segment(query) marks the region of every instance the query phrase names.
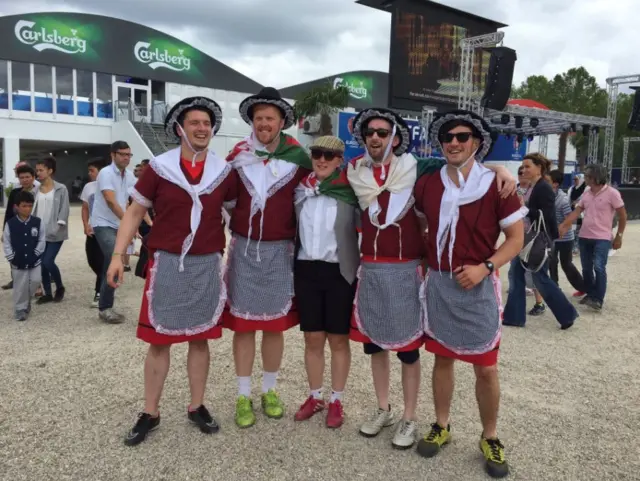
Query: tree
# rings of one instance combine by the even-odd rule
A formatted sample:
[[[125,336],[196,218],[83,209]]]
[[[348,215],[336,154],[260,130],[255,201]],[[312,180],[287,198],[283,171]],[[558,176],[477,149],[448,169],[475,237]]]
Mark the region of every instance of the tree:
[[[573,68],[562,74],[558,74],[551,81],[543,76],[531,76],[522,83],[520,87],[516,87],[513,92],[514,97],[535,100],[555,111],[602,117],[606,117],[607,101],[607,94],[605,89],[599,86],[595,77],[591,76],[584,67]],[[566,158],[566,151],[569,132],[565,132],[560,135],[558,158],[558,169],[564,172],[564,165]],[[580,134],[573,136],[572,142],[577,146],[584,146],[581,150],[581,160],[586,159],[586,143]]]
[[[334,88],[332,82],[327,82],[299,95],[295,99],[295,103],[294,108],[297,120],[303,117],[310,117],[320,115],[320,135],[333,135],[333,127],[331,121],[331,115],[340,110],[347,107],[350,93],[348,87],[341,85]]]

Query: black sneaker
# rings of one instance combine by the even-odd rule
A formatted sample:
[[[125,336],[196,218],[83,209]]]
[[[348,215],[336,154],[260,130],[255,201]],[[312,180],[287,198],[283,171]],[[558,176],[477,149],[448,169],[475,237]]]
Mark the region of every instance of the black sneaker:
[[[209,434],[215,433],[219,431],[219,426],[215,419],[214,420],[207,409],[204,405],[200,405],[197,410],[193,411],[189,410],[188,413],[188,419],[193,423],[199,427],[200,431],[204,433]]]
[[[57,303],[61,302],[64,298],[65,293],[65,289],[64,287],[60,287],[56,289],[55,294],[53,298],[53,301]]]
[[[587,305],[591,302],[591,298],[590,297],[585,295],[579,302],[580,305]]]
[[[5,285],[1,286],[2,290],[9,290],[13,289],[13,281],[11,281]]]
[[[50,303],[54,301],[54,299],[52,295],[46,294],[37,299],[36,304],[40,305]]]
[[[603,303],[594,299],[591,299],[586,305],[596,311],[599,312],[602,310],[603,304]]]
[[[531,316],[538,316],[542,315],[546,311],[546,307],[545,304],[540,304],[536,303],[532,309],[527,313]]]
[[[127,265],[125,266],[124,267],[124,272],[131,272],[131,266]]]
[[[149,432],[150,432],[158,427],[160,422],[160,415],[153,417],[149,414],[144,412],[139,414],[138,420],[132,429],[130,430],[125,439],[125,445],[130,446],[134,446],[139,444],[145,440]]]

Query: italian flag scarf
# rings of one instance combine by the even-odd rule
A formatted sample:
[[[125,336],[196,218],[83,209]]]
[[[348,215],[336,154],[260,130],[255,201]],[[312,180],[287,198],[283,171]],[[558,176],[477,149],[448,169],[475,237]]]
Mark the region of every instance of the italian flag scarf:
[[[279,143],[274,152],[270,152],[261,144],[256,140],[253,134],[236,144],[233,149],[226,158],[227,161],[232,162],[234,167],[236,168],[261,162],[265,163],[271,159],[275,159],[289,162],[306,169],[312,170],[311,160],[308,154],[298,141],[288,134],[281,133]]]
[[[338,169],[336,169],[332,174],[320,182],[314,172],[304,178],[296,189],[295,194],[295,203],[297,204],[309,197],[320,195],[324,195],[354,206],[358,204],[357,198],[346,177],[346,171]]]

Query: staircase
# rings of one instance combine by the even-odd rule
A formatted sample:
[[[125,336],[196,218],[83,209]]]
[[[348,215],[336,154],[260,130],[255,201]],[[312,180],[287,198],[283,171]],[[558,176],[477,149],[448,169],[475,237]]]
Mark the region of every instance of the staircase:
[[[144,141],[155,156],[159,155],[178,146],[180,144],[167,136],[162,125],[151,123],[144,119],[132,123]]]

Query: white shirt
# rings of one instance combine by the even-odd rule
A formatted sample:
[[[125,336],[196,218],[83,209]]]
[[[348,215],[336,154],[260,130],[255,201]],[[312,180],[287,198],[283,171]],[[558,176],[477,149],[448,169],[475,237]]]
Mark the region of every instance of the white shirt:
[[[322,261],[334,263],[338,263],[338,247],[334,229],[337,215],[337,200],[325,195],[321,195],[307,198],[304,203],[299,217],[299,229],[301,245],[298,255],[298,260],[305,260]]]
[[[53,213],[54,195],[55,188],[45,194],[39,191],[36,205],[35,212],[35,216],[41,219],[42,223],[45,225],[47,225]]]
[[[99,194],[103,194],[104,191],[113,191],[115,195],[116,200],[123,211],[125,211],[128,204],[129,192],[136,182],[136,178],[130,170],[125,169],[124,176],[113,162],[112,164],[100,170],[97,179],[97,190]],[[102,195],[95,195],[91,218],[90,222],[92,227],[109,227],[114,229],[118,229],[120,224],[120,220],[113,212]]]
[[[80,196],[80,200],[88,204],[89,222],[90,222],[96,194],[97,193],[98,185],[97,181],[93,181],[87,183],[84,187]]]

